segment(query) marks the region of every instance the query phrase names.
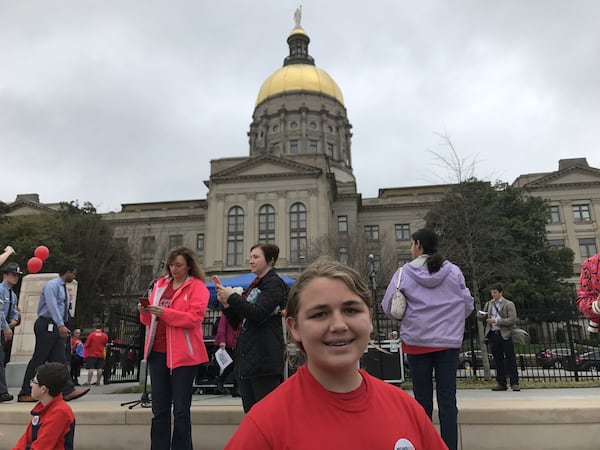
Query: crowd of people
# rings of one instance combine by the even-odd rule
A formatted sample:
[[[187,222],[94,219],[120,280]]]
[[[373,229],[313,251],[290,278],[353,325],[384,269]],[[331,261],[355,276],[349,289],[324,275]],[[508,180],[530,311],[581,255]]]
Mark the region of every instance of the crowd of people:
[[[250,249],[249,266],[256,279],[242,292],[214,281],[221,312],[216,330],[215,347],[227,353],[229,361],[217,377],[217,394],[226,394],[225,381],[233,374],[232,396],[241,396],[245,416],[225,449],[299,448],[377,448],[458,449],[456,369],[467,317],[473,313],[474,302],[460,268],[443,257],[438,251],[438,237],[434,231],[422,228],[411,235],[411,260],[393,275],[382,301],[382,309],[387,312],[397,287],[403,292],[407,305],[398,332],[394,331],[410,366],[414,398],[398,388],[370,375],[358,364],[373,334],[374,297],[365,282],[354,269],[325,257],[317,259],[300,274],[291,291],[275,270],[280,248],[273,244],[256,244]],[[151,449],[192,449],[191,403],[197,369],[209,360],[202,327],[210,296],[203,271],[193,249],[178,246],[167,255],[164,275],[154,280],[147,303],[138,303],[139,321],[147,327],[143,356],[148,365],[152,389]],[[83,362],[88,369],[86,386],[101,383],[109,338],[98,323],[83,342],[80,328],[72,331],[71,298],[67,285],[75,279],[77,268],[65,263],[57,277],[43,285],[34,326],[35,344],[17,400],[21,402],[36,402],[31,421],[13,449],[44,448],[74,448],[75,416],[66,402],[82,397],[90,388],[77,390]],[[517,321],[516,304],[505,298],[502,283],[490,286],[491,298],[476,315],[485,325],[486,340],[496,362],[496,391],[520,391],[512,333]],[[0,286],[0,403],[14,400],[6,385],[5,365],[9,361],[14,330],[21,323],[16,287],[23,272],[15,262],[4,263],[15,251],[8,245],[0,256],[2,279]],[[593,323],[600,323],[600,253],[583,262],[577,301],[578,307]],[[291,340],[303,356],[304,364],[284,382],[286,340]],[[133,369],[135,349],[129,348],[122,355],[123,372]],[[440,432],[435,429],[432,421],[434,389],[437,397]]]

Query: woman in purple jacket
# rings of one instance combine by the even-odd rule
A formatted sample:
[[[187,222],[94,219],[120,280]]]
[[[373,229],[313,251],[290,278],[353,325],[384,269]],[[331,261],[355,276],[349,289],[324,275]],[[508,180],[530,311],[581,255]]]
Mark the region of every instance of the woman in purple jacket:
[[[433,408],[433,374],[435,373],[436,389],[441,435],[450,450],[457,449],[457,439],[456,373],[459,352],[462,342],[466,319],[474,309],[472,296],[466,286],[463,274],[457,266],[446,260],[438,253],[438,237],[432,230],[420,229],[412,235],[411,249],[412,261],[402,268],[400,287],[407,300],[407,308],[400,327],[400,336],[410,369],[415,398],[423,407],[431,419]],[[383,310],[389,314],[391,299],[395,291],[399,270],[392,278],[382,302]]]

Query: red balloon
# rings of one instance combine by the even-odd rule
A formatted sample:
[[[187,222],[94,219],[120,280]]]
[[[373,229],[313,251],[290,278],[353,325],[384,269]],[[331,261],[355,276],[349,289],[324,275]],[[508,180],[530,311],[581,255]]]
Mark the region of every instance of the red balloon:
[[[49,255],[49,249],[45,246],[41,245],[36,248],[34,252],[35,257],[36,257],[43,261],[47,259]]]
[[[30,273],[32,274],[36,273],[40,271],[43,265],[43,261],[39,258],[34,256],[29,259],[27,263],[27,267]]]

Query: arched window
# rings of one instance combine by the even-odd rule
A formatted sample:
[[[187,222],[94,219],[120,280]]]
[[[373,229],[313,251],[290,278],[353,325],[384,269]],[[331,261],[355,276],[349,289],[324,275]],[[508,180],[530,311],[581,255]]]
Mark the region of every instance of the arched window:
[[[242,208],[238,206],[230,208],[228,215],[227,242],[227,260],[226,262],[227,266],[241,266],[243,263],[243,245],[244,217],[244,212]]]
[[[294,203],[290,209],[290,262],[302,262],[306,258],[307,236],[307,220],[306,207],[301,203]]]
[[[267,204],[260,207],[258,215],[258,221],[259,219],[258,228],[258,243],[275,243],[275,210],[271,205]]]

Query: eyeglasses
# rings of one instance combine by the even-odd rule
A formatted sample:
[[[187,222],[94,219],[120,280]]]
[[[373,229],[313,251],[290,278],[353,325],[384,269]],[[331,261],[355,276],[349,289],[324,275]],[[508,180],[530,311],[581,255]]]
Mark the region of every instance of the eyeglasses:
[[[30,381],[30,384],[35,384],[39,386],[39,384],[38,380],[37,380],[34,378],[33,377]]]

